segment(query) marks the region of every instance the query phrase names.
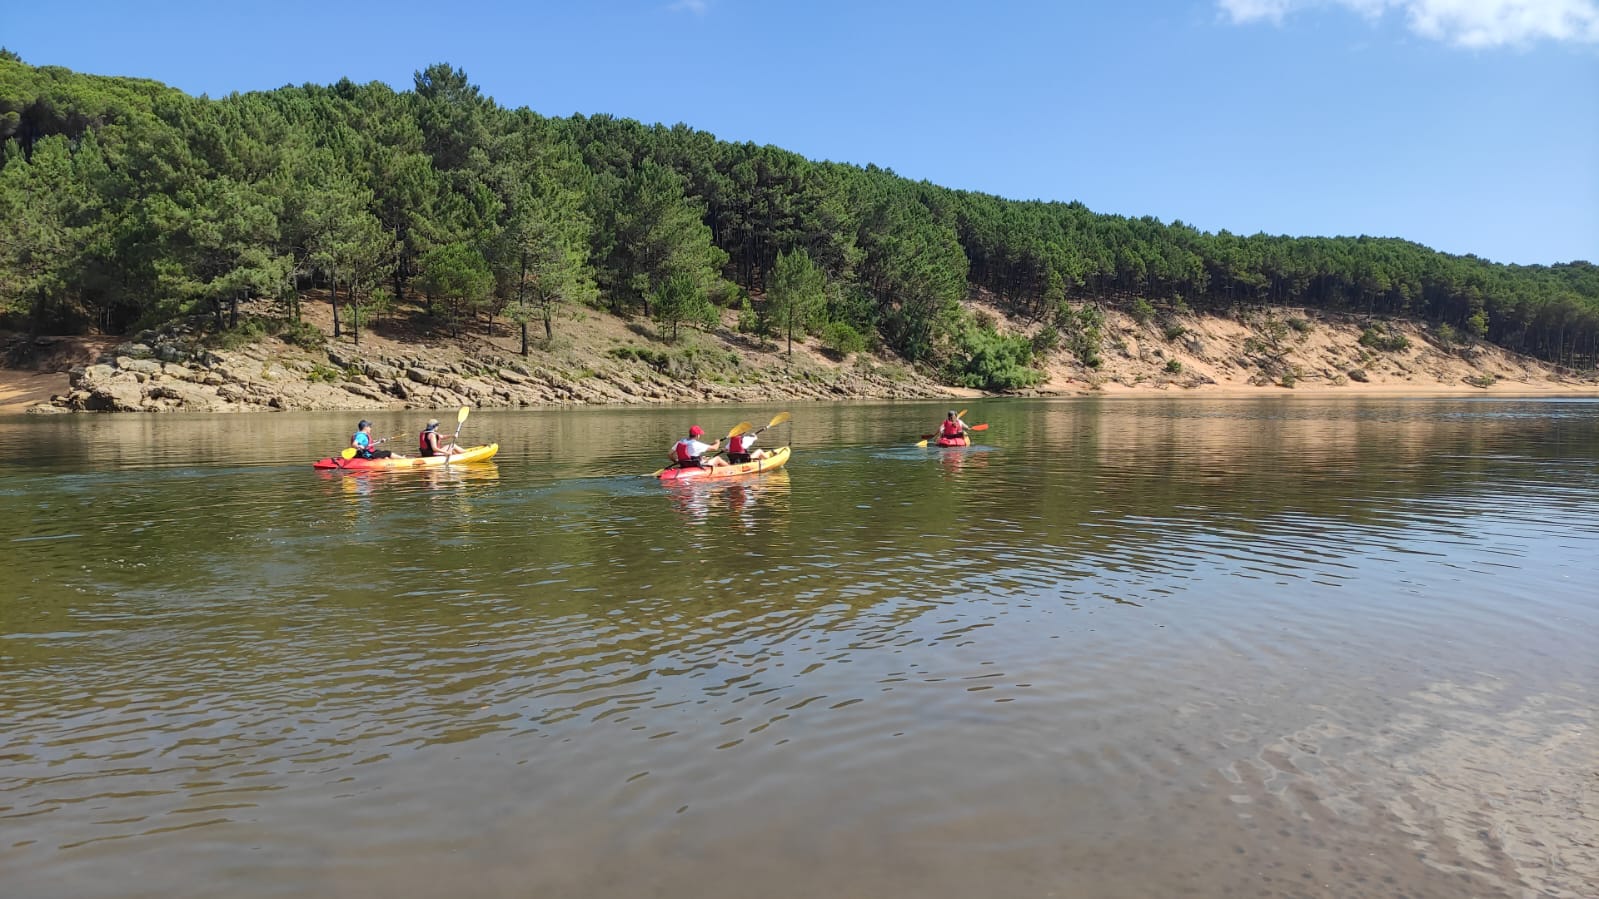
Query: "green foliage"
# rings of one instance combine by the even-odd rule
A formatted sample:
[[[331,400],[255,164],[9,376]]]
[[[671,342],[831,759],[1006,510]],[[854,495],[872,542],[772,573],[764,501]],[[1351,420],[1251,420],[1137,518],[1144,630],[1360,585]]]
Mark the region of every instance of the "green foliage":
[[[763,339],[770,336],[770,330],[769,321],[764,317],[759,315],[752,304],[750,297],[746,295],[740,298],[737,316],[737,330],[741,333],[752,335]]]
[[[1314,328],[1314,324],[1307,319],[1302,317],[1291,317],[1287,319],[1287,325],[1296,332],[1302,334],[1309,334]]]
[[[1058,328],[1051,324],[1046,324],[1035,332],[1031,340],[1033,350],[1036,356],[1044,356],[1054,352],[1062,347],[1063,339]]]
[[[321,350],[326,344],[326,335],[320,328],[308,322],[256,316],[248,316],[241,319],[238,325],[213,332],[205,337],[205,345],[216,349],[232,350],[257,343],[268,337],[276,337],[283,341],[306,349]]]
[[[672,277],[689,277],[708,301],[729,295],[723,278],[755,291],[773,280],[781,256],[803,251],[823,277],[826,312],[798,317],[795,335],[841,321],[913,362],[948,358],[962,338],[958,304],[974,287],[1002,300],[1007,314],[1051,325],[1084,364],[1098,358],[1099,335],[1055,310],[1134,297],[1132,314],[1147,325],[1157,309],[1237,312],[1264,307],[1425,319],[1575,368],[1592,368],[1599,359],[1599,267],[1585,261],[1533,266],[1501,265],[1388,238],[1299,238],[1201,231],[1183,223],[1094,213],[1080,203],[1022,202],[913,182],[880,168],[813,162],[778,148],[725,142],[685,126],[652,126],[604,115],[552,119],[498,106],[460,70],[441,63],[417,72],[410,91],[345,81],[210,98],[192,98],[154,82],[27,66],[13,53],[0,53],[0,314],[33,330],[116,332],[202,311],[226,325],[246,298],[282,298],[296,319],[300,289],[331,285],[356,338],[381,283],[402,308],[419,286],[451,328],[482,312],[543,324],[547,340],[563,308],[604,301],[617,313],[653,315],[654,296]],[[482,264],[459,258],[472,278],[443,277],[437,252],[450,247],[477,253]]]
[[[770,288],[767,293],[767,317],[787,339],[788,353],[792,355],[793,338],[797,330],[801,333],[818,323],[825,310],[826,296],[825,274],[815,267],[806,251],[801,248],[791,253],[780,253],[777,257]]]
[[[1489,334],[1489,317],[1484,309],[1476,309],[1467,320],[1467,329],[1475,336],[1480,338],[1485,337]]]
[[[1103,313],[1097,306],[1085,305],[1075,308],[1062,300],[1055,312],[1054,326],[1060,333],[1067,349],[1085,365],[1091,368],[1098,368],[1102,363],[1100,356],[1104,318]]]
[[[991,324],[967,319],[959,324],[955,339],[955,357],[949,368],[951,381],[966,387],[988,390],[1009,390],[1033,386],[1042,380],[1043,374],[1032,366],[1033,350],[1030,340],[1023,336],[1000,334]]]
[[[1183,336],[1188,332],[1186,326],[1174,321],[1169,321],[1162,325],[1162,335],[1165,340],[1171,341]]]
[[[700,285],[691,274],[677,274],[665,281],[653,294],[654,310],[654,319],[661,328],[664,339],[670,344],[677,340],[680,325],[705,328],[714,326],[719,318],[716,307],[710,303]]]
[[[481,252],[465,243],[452,243],[437,248],[424,255],[421,260],[423,289],[432,297],[443,301],[442,316],[458,334],[461,320],[468,314],[478,311],[489,297],[493,282],[493,277]]]
[[[1409,338],[1386,325],[1381,327],[1372,326],[1364,329],[1358,342],[1362,345],[1379,351],[1392,352],[1403,351],[1411,346]]]
[[[1437,340],[1446,350],[1453,349],[1460,341],[1461,335],[1458,329],[1446,322],[1438,325],[1434,332]]]
[[[348,375],[347,371],[338,368],[320,363],[313,363],[310,371],[306,373],[305,380],[315,383],[317,382],[333,384],[345,380]]]
[[[327,336],[322,330],[315,325],[305,321],[291,321],[280,325],[278,333],[279,338],[288,343],[310,350],[320,349],[326,344]]]
[[[867,346],[866,339],[847,322],[835,321],[823,327],[822,338],[823,345],[840,357],[844,357],[864,350]]]
[[[1165,372],[1172,374],[1180,374],[1183,370],[1183,363],[1179,360],[1174,358],[1167,361],[1165,368]]]

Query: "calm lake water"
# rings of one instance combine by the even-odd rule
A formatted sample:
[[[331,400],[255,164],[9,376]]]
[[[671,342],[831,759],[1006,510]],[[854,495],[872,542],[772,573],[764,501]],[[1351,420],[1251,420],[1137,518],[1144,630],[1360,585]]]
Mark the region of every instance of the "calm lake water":
[[[474,412],[462,442],[499,441],[497,464],[433,472],[324,475],[307,463],[342,448],[357,414],[9,418],[0,525],[0,879],[5,897],[419,897],[1594,896],[1599,853],[1599,402],[1583,400],[1183,399],[972,401],[968,421],[992,423],[978,447],[943,452],[910,446],[944,411],[933,404],[803,405],[762,440],[796,447],[787,470],[741,481],[667,488],[645,477],[690,422],[716,433],[786,407]],[[376,432],[413,434],[426,415],[379,413]]]

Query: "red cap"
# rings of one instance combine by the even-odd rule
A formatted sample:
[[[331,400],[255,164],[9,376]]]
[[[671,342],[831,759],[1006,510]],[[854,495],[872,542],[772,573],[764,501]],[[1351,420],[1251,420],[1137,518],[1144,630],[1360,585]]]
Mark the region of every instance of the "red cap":
[[[703,429],[697,425],[693,425],[689,430],[689,435],[692,437],[702,436],[704,433]]]

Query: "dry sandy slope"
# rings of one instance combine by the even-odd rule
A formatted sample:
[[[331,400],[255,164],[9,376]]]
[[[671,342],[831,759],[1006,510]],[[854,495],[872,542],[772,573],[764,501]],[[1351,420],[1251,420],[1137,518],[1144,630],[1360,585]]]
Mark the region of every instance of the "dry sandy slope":
[[[1092,390],[1122,393],[1174,389],[1260,393],[1337,391],[1367,393],[1599,393],[1599,381],[1593,372],[1575,373],[1477,341],[1459,341],[1446,347],[1434,330],[1414,322],[1371,322],[1357,316],[1329,315],[1303,310],[1276,309],[1239,318],[1189,314],[1163,316],[1142,324],[1123,312],[1107,311],[1101,366],[1092,370],[1064,352],[1053,354],[1041,392],[1058,393]],[[1409,340],[1409,348],[1383,351],[1360,344],[1362,333],[1372,325]]]

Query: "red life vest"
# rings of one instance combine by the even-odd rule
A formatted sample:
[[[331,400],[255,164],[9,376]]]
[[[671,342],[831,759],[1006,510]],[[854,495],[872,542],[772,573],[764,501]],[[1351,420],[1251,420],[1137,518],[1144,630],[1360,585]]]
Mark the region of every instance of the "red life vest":
[[[676,461],[680,463],[686,463],[697,462],[699,457],[691,454],[689,447],[690,440],[685,439],[677,442],[674,447],[673,454]]]
[[[729,438],[728,452],[738,454],[746,453],[745,442],[746,437],[740,435]]]
[[[945,437],[956,437],[961,436],[963,429],[959,421],[946,419],[941,425],[941,434]]]
[[[435,452],[428,439],[430,431],[425,429],[419,434],[419,451],[422,456],[432,456]]]

